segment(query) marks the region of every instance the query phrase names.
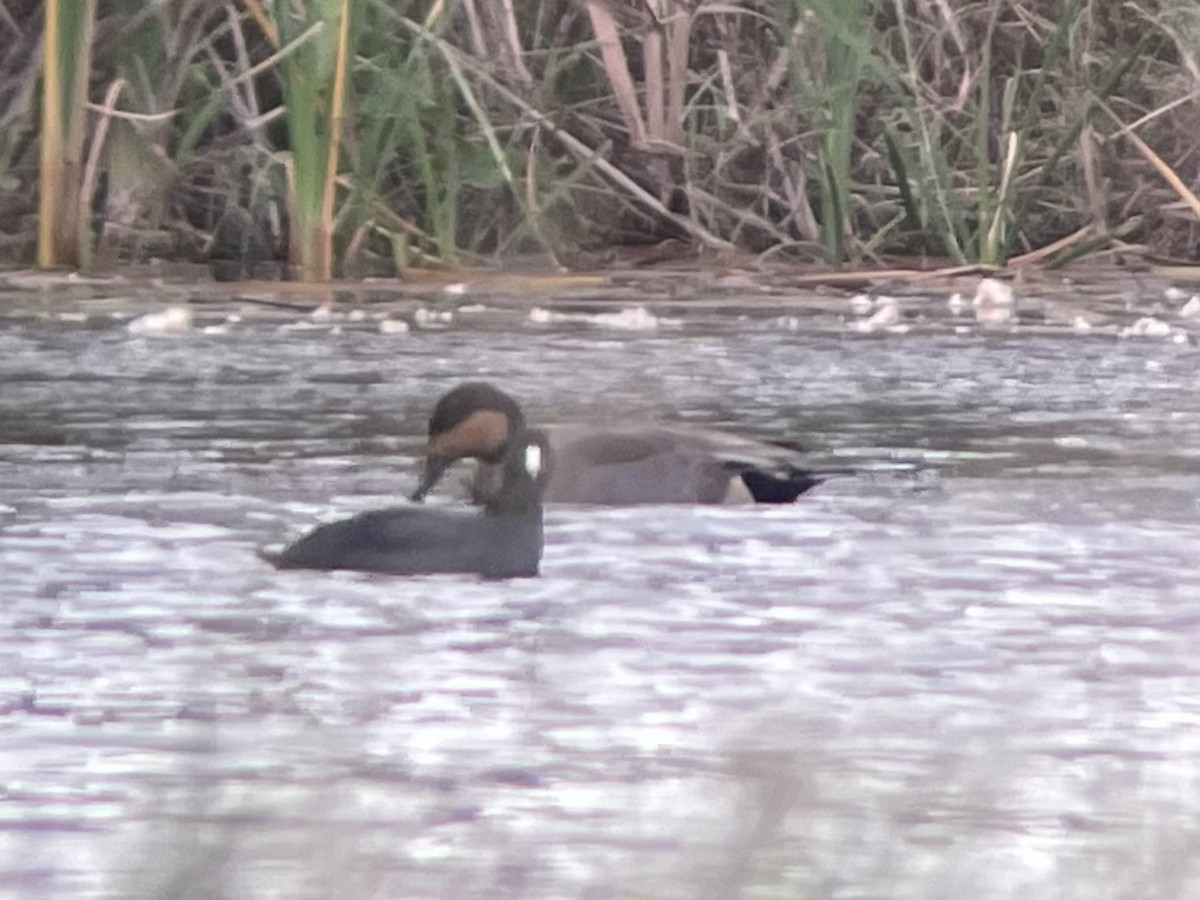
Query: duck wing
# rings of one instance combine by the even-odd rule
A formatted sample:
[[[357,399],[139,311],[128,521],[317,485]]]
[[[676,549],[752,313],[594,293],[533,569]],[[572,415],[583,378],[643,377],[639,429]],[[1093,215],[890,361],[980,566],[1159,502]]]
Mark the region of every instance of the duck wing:
[[[573,426],[547,428],[557,465],[543,495],[546,501],[610,505],[677,503],[720,503],[726,499],[734,475],[722,460],[696,443],[680,439],[668,429],[658,427],[590,429]]]
[[[453,571],[474,571],[475,556],[470,550],[478,543],[479,515],[456,515],[437,510],[399,507],[366,512],[350,518],[321,525],[285,548],[274,561],[278,568],[341,569],[407,574]]]

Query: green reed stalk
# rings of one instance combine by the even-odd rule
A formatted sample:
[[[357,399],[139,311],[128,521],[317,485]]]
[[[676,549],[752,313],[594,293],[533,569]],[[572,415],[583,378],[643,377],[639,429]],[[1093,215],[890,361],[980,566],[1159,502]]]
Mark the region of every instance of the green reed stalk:
[[[788,50],[799,117],[814,120],[821,139],[813,180],[819,186],[820,226],[823,251],[827,261],[841,263],[847,256],[846,238],[853,233],[852,154],[864,73],[871,64],[872,51],[869,42],[860,36],[867,13],[865,0],[792,0],[790,20],[783,23],[780,34]],[[803,28],[792,27],[797,22],[803,23]]]
[[[1000,7],[998,2],[993,0],[990,21],[983,45],[976,90],[978,103],[975,113],[975,163],[976,211],[979,224],[977,249],[979,261],[985,263],[993,263],[997,261],[998,242],[1003,219],[998,210],[992,220],[992,203],[994,196],[992,188],[990,160],[991,140],[992,41]],[[1016,85],[1016,81],[1010,81],[1010,86]],[[992,226],[986,227],[991,218]]]
[[[843,262],[846,256],[845,238],[852,232],[852,155],[863,73],[871,50],[858,36],[867,11],[862,0],[823,0],[813,5],[830,38],[826,46],[825,85],[829,102],[829,119],[823,141],[822,232],[826,258],[831,262]]]
[[[947,127],[937,110],[924,105],[917,87],[920,83],[917,51],[906,9],[906,0],[895,0],[894,7],[904,55],[904,78],[908,88],[897,91],[896,97],[904,116],[908,119],[916,140],[916,159],[910,161],[904,173],[896,172],[897,178],[912,176],[908,192],[924,212],[919,217],[925,229],[940,242],[944,251],[955,261],[961,263],[967,261],[967,242],[961,207],[952,189],[954,176],[953,165],[944,150]]]
[[[333,277],[336,186],[340,139],[344,114],[347,74],[353,50],[352,0],[321,0],[308,6],[307,20],[294,20],[285,4],[276,13],[275,23],[284,46],[294,42],[301,44],[280,66],[292,157],[288,183],[293,265],[302,281],[325,281]]]

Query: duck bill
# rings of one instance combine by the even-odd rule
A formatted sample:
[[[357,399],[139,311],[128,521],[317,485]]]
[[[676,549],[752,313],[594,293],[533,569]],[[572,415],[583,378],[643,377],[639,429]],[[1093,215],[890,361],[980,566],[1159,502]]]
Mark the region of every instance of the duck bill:
[[[449,465],[449,460],[442,457],[430,454],[426,459],[422,477],[416,489],[411,495],[410,499],[415,502],[421,502],[428,493],[440,480]]]

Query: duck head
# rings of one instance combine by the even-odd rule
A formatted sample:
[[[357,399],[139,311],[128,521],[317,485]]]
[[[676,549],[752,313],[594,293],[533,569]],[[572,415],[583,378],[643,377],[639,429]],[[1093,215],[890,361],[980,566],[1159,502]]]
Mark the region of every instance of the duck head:
[[[524,464],[506,457],[506,452],[514,436],[526,434],[524,415],[514,398],[485,382],[470,382],[454,388],[439,399],[430,417],[427,453],[423,476],[411,499],[419,502],[435,486],[449,465],[462,458],[476,458],[489,463]],[[510,480],[506,464],[505,483]],[[543,446],[545,438],[540,442],[529,446]]]

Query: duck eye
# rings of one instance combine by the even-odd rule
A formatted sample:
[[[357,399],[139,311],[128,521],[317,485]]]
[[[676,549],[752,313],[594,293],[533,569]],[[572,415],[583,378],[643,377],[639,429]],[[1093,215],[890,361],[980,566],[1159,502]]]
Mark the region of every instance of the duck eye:
[[[536,444],[530,444],[525,449],[524,465],[525,469],[529,475],[535,477],[540,473],[542,466],[542,450],[540,446]]]

